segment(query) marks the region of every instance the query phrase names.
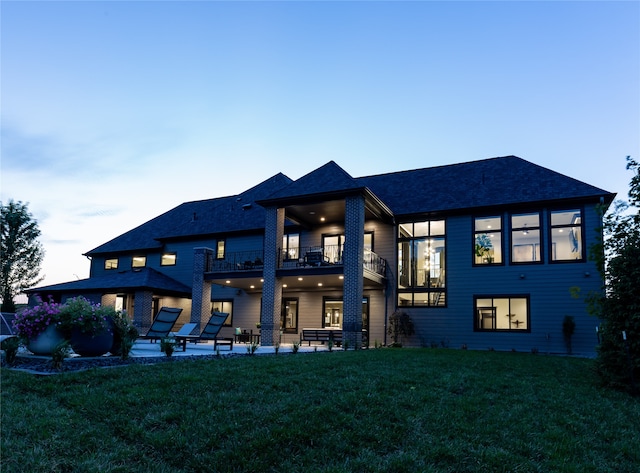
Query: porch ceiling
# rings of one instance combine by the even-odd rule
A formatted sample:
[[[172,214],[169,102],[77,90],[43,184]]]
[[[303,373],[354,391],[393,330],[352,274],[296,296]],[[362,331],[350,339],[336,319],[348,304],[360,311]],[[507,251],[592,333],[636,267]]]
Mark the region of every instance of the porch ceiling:
[[[330,200],[318,202],[309,202],[285,206],[286,218],[300,225],[310,228],[317,225],[332,223],[343,223],[345,219],[345,199],[339,200]],[[384,213],[370,198],[365,205],[365,220],[369,220],[386,217],[390,216]]]

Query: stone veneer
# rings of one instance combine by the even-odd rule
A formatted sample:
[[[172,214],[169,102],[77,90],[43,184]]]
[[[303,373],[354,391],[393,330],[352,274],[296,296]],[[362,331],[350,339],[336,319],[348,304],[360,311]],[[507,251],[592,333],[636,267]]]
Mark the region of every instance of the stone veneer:
[[[198,324],[198,333],[206,325],[211,316],[211,290],[212,286],[211,282],[204,280],[204,274],[208,269],[208,262],[210,258],[213,258],[214,250],[203,247],[196,247],[194,251],[193,276],[192,283],[192,301],[190,322]]]
[[[264,246],[264,257],[262,307],[261,334],[261,346],[272,346],[279,342],[280,330],[280,322],[282,299],[282,281],[275,277],[278,263],[278,249],[282,243],[284,231],[285,209],[270,206],[266,211]]]
[[[345,235],[343,301],[343,341],[348,342],[349,348],[360,348],[362,344],[362,315],[363,277],[364,231],[365,214],[364,199],[363,195],[347,196],[345,204]]]

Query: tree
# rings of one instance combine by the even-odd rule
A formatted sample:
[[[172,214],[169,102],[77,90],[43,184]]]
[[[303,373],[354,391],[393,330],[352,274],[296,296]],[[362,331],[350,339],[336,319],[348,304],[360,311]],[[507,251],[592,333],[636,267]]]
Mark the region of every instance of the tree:
[[[598,370],[605,384],[616,387],[630,388],[636,392],[635,382],[640,381],[640,164],[627,156],[627,169],[633,171],[634,175],[630,182],[629,203],[616,202],[614,210],[603,219],[604,238],[594,252],[607,287],[603,294],[591,297],[592,306],[602,322],[599,328],[600,343],[597,362]]]
[[[0,224],[1,248],[0,279],[0,286],[2,301],[1,311],[6,312],[15,312],[15,297],[25,290],[34,286],[42,281],[43,277],[39,277],[42,261],[44,257],[44,249],[37,239],[41,234],[37,222],[28,210],[28,204],[24,204],[20,201],[15,202],[11,199],[6,206],[0,202],[1,219]]]

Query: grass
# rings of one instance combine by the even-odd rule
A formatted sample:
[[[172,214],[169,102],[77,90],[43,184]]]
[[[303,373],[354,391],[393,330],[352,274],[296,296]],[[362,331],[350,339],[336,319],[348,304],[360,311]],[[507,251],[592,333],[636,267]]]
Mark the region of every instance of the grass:
[[[636,472],[640,461],[640,400],[599,387],[592,360],[526,354],[427,349],[387,349],[350,352],[244,357],[135,366],[42,377],[2,370],[2,472],[273,472]]]

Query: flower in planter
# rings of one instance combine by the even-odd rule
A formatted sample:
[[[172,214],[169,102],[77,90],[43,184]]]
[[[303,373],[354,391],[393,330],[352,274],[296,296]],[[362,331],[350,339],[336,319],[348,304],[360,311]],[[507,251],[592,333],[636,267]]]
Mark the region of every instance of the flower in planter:
[[[75,328],[79,329],[82,333],[95,334],[103,333],[110,330],[109,312],[107,307],[103,307],[99,304],[95,304],[80,295],[79,297],[68,299],[60,308],[60,314],[61,326],[66,330],[72,330]]]
[[[13,325],[19,337],[26,340],[33,340],[51,325],[59,325],[61,320],[60,313],[60,309],[61,305],[50,300],[46,302],[39,299],[38,304],[32,307],[28,307],[19,312],[13,321]]]

